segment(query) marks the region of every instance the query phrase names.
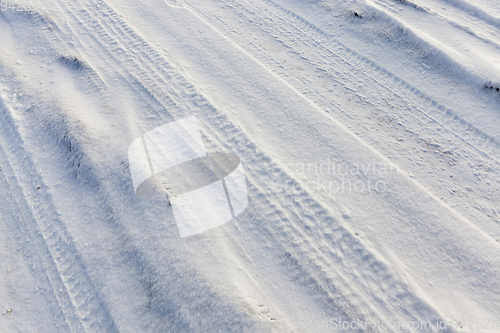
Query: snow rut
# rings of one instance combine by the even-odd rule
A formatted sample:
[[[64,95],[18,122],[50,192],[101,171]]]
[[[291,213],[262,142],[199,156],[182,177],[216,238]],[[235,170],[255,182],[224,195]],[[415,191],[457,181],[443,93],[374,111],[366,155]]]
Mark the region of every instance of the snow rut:
[[[93,284],[80,257],[80,254],[73,244],[72,239],[53,204],[42,177],[38,172],[30,153],[19,129],[17,122],[13,120],[12,115],[15,111],[0,99],[0,136],[2,144],[0,148],[0,159],[2,166],[2,175],[8,182],[12,197],[5,198],[12,201],[12,209],[19,213],[16,218],[21,246],[32,256],[31,263],[34,274],[39,274],[40,279],[45,285],[45,290],[49,290],[52,294],[46,296],[47,300],[51,305],[58,320],[61,331],[82,332],[117,332],[115,324],[100,299],[98,290]]]
[[[272,160],[225,116],[219,113],[195,88],[173,70],[165,58],[161,56],[139,36],[103,1],[93,1],[92,11],[78,6],[76,2],[67,2],[59,8],[72,18],[62,29],[60,40],[66,34],[76,33],[80,36],[74,47],[86,57],[91,58],[96,54],[85,54],[96,49],[102,64],[93,66],[106,84],[117,74],[123,77],[135,90],[137,95],[170,112],[163,115],[164,119],[174,119],[199,110],[210,110],[213,115],[208,120],[202,134],[216,147],[228,149],[246,157],[251,196],[261,207],[266,207],[263,212],[251,212],[261,221],[267,222],[256,226],[262,229],[266,239],[280,247],[283,254],[283,265],[291,270],[297,279],[317,290],[322,302],[348,310],[345,315],[353,318],[366,316],[384,318],[398,313],[403,319],[424,321],[434,319],[439,316],[431,307],[410,292],[407,287],[352,234],[342,226],[338,218],[306,193],[293,203],[286,194],[267,194],[268,185],[261,178],[262,173],[270,168]],[[401,314],[400,308],[419,308],[419,312]],[[307,22],[298,21],[318,33],[318,29]],[[376,66],[365,59],[360,59],[370,68]],[[407,91],[415,92],[410,85],[405,84]],[[222,139],[210,133],[223,133]],[[242,232],[248,232],[247,228],[240,226]],[[357,55],[349,50],[351,58]],[[299,16],[289,13],[296,20]],[[293,181],[293,176],[287,175],[288,179]],[[365,290],[373,290],[368,296]]]
[[[355,89],[357,85],[363,83],[367,80],[393,92],[395,98],[404,99],[405,104],[412,103],[415,108],[414,113],[406,116],[421,118],[423,123],[436,123],[452,136],[471,147],[484,158],[491,160],[495,164],[500,164],[500,160],[496,159],[500,149],[500,143],[457,115],[455,111],[443,105],[401,78],[380,66],[376,63],[337,41],[330,35],[298,15],[270,1],[267,9],[260,6],[249,8],[247,3],[242,2],[237,5],[245,12],[259,30],[264,31],[276,39],[288,49],[293,49],[295,53],[303,57],[314,66],[323,71],[329,76],[339,75],[339,79],[345,79],[345,73],[354,73],[349,81],[353,82],[342,83]],[[328,90],[317,89],[319,85],[310,88],[317,91],[318,95],[329,95]],[[304,41],[308,41],[314,50],[321,50],[313,53],[307,51],[307,44],[301,45]],[[229,24],[218,24],[219,27],[228,29]],[[232,34],[237,34],[234,30],[224,30]],[[339,107],[338,111],[346,112]],[[211,21],[215,19],[207,16]],[[358,93],[359,98],[364,96]],[[295,38],[299,35],[303,38]],[[339,84],[342,80],[336,80]],[[254,49],[258,48],[253,44]]]
[[[493,184],[500,181],[500,144],[494,137],[488,135],[458,115],[456,111],[444,105],[403,79],[338,41],[329,34],[295,13],[271,1],[264,1],[253,7],[251,3],[234,1],[231,6],[232,11],[237,12],[248,20],[256,29],[268,35],[316,69],[315,81],[305,77],[290,78],[286,65],[276,62],[272,56],[266,57],[266,51],[248,36],[244,36],[219,16],[201,12],[204,17],[230,37],[246,41],[244,45],[271,69],[297,86],[301,86],[311,100],[315,100],[326,110],[333,108],[339,117],[353,127],[363,131],[378,149],[382,150],[389,146],[396,153],[410,160],[419,168],[425,168],[429,173],[434,169],[413,156],[406,156],[408,147],[385,141],[385,147],[379,144],[380,136],[378,132],[371,135],[365,118],[374,117],[390,131],[387,137],[415,141],[426,151],[437,152],[434,156],[425,155],[425,159],[433,160],[433,164],[446,166],[463,163],[466,157],[469,165],[480,169],[471,171],[475,173],[488,169],[488,177]],[[467,206],[479,211],[490,221],[496,223],[499,217],[490,203],[472,198],[467,194],[470,190],[481,191],[474,182],[462,178],[463,185],[457,204],[465,200]],[[353,100],[357,100],[372,107],[377,113],[367,113],[360,108],[357,112],[352,112],[340,104],[344,97],[328,88],[333,85],[344,87],[349,90]],[[418,172],[416,168],[409,164],[405,169]],[[440,186],[433,189],[439,192],[444,187]],[[380,96],[390,96],[390,98],[380,98]],[[192,10],[198,11],[193,4]],[[449,184],[449,189],[456,185]],[[431,182],[425,185],[434,186]],[[318,85],[317,80],[323,81]],[[448,147],[454,147],[451,151]]]
[[[191,113],[211,114],[204,123],[203,134],[214,149],[229,150],[242,157],[247,169],[251,198],[263,210],[246,213],[254,218],[246,225],[236,223],[236,231],[241,234],[253,233],[255,237],[263,237],[270,245],[278,247],[282,255],[282,264],[298,282],[317,290],[318,301],[331,307],[345,309],[347,318],[372,317],[422,321],[433,320],[440,315],[429,304],[415,296],[404,283],[353,234],[343,227],[340,218],[306,192],[293,201],[284,193],[268,193],[268,184],[263,176],[272,166],[272,161],[261,147],[213,106],[160,55],[103,1],[92,1],[92,11],[73,0],[62,3],[51,3],[51,9],[65,13],[71,19],[54,29],[53,42],[62,49],[67,36],[76,35],[80,37],[72,42],[74,50],[90,61],[92,69],[82,81],[90,82],[89,89],[106,90],[117,76],[123,78],[140,98],[148,101],[156,107],[146,117],[158,117],[166,121],[176,119]],[[470,147],[476,160],[487,158],[494,165],[498,165],[498,143],[461,118],[453,111],[440,104],[411,85],[354,51],[337,42],[313,24],[272,2],[267,2],[265,9],[241,2],[237,4],[268,33],[286,46],[294,49],[327,74],[356,70],[364,76],[362,80],[374,82],[391,91],[399,101],[413,100],[413,112],[405,116],[419,118],[422,124],[422,133],[429,122]],[[113,321],[100,301],[68,234],[52,206],[48,195],[43,195],[38,199],[48,211],[43,212],[52,223],[42,224],[42,238],[58,272],[50,281],[60,280],[68,296],[61,295],[59,303],[72,304],[77,315],[71,315],[70,305],[61,305],[62,311],[67,311],[68,325],[72,330],[102,331],[115,329]],[[298,33],[304,36],[322,50],[323,63],[318,61],[292,38]],[[23,179],[20,184],[36,183],[42,181],[30,161],[16,176],[32,175],[33,179]],[[206,18],[228,33],[237,34],[217,18],[212,18],[188,4],[189,8]],[[130,254],[139,271],[145,270],[152,275],[157,274],[154,269],[142,264],[146,259]],[[328,92],[314,88],[317,96],[328,96]],[[295,182],[293,175],[285,175],[285,181]],[[6,141],[18,146],[24,142],[19,136],[18,142]],[[409,308],[418,310],[411,313],[401,311]],[[145,285],[154,286],[154,281],[144,281]],[[421,141],[425,134],[414,133]],[[333,61],[337,67],[325,66]],[[113,210],[109,202],[110,217]]]

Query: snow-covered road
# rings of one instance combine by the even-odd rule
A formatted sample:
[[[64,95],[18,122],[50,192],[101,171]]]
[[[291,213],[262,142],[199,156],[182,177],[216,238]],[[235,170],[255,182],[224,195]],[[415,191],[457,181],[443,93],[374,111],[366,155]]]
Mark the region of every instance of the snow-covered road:
[[[48,1],[2,1],[0,15],[0,192],[0,331],[4,332],[358,332],[500,332],[500,23],[500,7],[494,0],[359,0],[252,0],[172,0],[134,3],[122,0]],[[145,201],[135,195],[127,152],[131,143],[146,132],[195,114],[207,152],[234,154],[240,158],[246,174],[248,206],[242,214],[222,226],[188,238],[181,238],[169,201]]]

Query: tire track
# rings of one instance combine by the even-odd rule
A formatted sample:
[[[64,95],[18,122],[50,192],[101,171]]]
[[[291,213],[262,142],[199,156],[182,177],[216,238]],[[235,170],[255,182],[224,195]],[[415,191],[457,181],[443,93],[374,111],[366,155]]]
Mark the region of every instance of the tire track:
[[[288,49],[303,57],[313,65],[321,69],[327,64],[344,64],[344,68],[339,70],[340,66],[328,68],[323,68],[332,78],[335,73],[343,73],[347,72],[361,74],[392,92],[395,96],[413,103],[419,118],[439,124],[449,133],[462,142],[480,153],[482,158],[487,158],[495,164],[500,166],[500,161],[493,157],[499,155],[500,143],[477,128],[462,118],[453,110],[443,105],[401,78],[343,44],[327,33],[298,15],[269,0],[262,1],[268,5],[265,9],[260,6],[249,7],[250,3],[242,2],[234,2],[251,17],[254,27],[268,34],[281,43]],[[307,49],[299,46],[298,40],[303,41],[313,41],[311,46],[324,52],[314,52],[314,61],[310,53],[306,53]],[[230,34],[236,35],[238,33],[226,23],[216,25]],[[311,87],[321,95],[328,95],[327,91]],[[219,17],[212,18],[203,13],[207,19],[214,23],[214,19],[222,20]],[[426,105],[430,107],[429,111],[424,110],[417,105]],[[269,8],[274,8],[287,18],[280,16]],[[304,38],[292,40],[292,36],[302,35]],[[259,48],[250,42],[254,49]],[[345,83],[336,80],[340,85]],[[330,58],[324,58],[326,53]]]
[[[52,291],[62,313],[55,313],[59,320],[63,320],[67,328],[61,327],[62,331],[81,332],[89,331],[110,332],[117,332],[116,328],[104,305],[100,301],[97,290],[87,273],[78,251],[73,244],[72,239],[53,204],[49,193],[31,158],[31,154],[24,148],[26,144],[23,140],[16,123],[11,116],[12,111],[0,98],[0,117],[2,125],[0,132],[2,145],[8,144],[8,149],[0,147],[6,157],[3,163],[3,170],[7,177],[10,190],[19,189],[14,194],[15,205],[21,214],[19,218],[19,231],[25,241],[33,244],[28,250],[34,255],[33,266],[38,268],[33,271],[43,274],[47,278],[43,278],[51,287],[46,289]],[[5,167],[7,162],[11,167]],[[49,301],[52,296],[47,295]]]
[[[16,180],[11,166],[2,146],[0,146],[1,176],[0,183],[11,191],[3,195],[3,199],[16,214],[8,215],[8,222],[13,235],[19,240],[19,249],[21,249],[31,270],[37,277],[37,282],[40,286],[43,294],[43,290],[47,291],[44,296],[50,308],[54,315],[55,321],[54,326],[59,327],[61,332],[72,331],[76,332],[80,331],[80,324],[74,316],[74,311],[69,313],[67,309],[71,302],[65,289],[60,277],[57,273],[57,268],[50,252],[44,238],[39,235],[35,219],[31,212],[30,208],[25,199],[23,193],[14,193],[13,189],[20,189],[19,185]],[[0,134],[3,139],[3,130]]]
[[[284,253],[283,264],[291,269],[307,271],[307,277],[303,278],[296,272],[296,278],[316,287],[320,290],[327,304],[338,304],[340,298],[353,317],[368,313],[378,317],[385,316],[375,311],[373,299],[377,294],[393,295],[391,300],[397,303],[382,305],[388,313],[396,313],[394,308],[401,298],[417,307],[427,307],[396,279],[389,269],[380,262],[323,207],[308,195],[304,195],[298,202],[296,207],[290,207],[289,198],[282,194],[275,198],[265,194],[268,186],[259,179],[263,170],[268,169],[271,161],[259,148],[224,116],[216,113],[207,123],[203,133],[214,146],[229,149],[240,153],[240,156],[254,156],[244,162],[255,167],[249,169],[248,178],[252,187],[251,194],[269,208],[261,215],[263,220],[270,220],[269,226],[263,226],[266,237],[278,243]],[[104,55],[110,72],[118,72],[131,84],[135,84],[136,90],[141,96],[150,96],[158,106],[167,107],[175,95],[178,107],[169,109],[170,114],[163,116],[167,118],[184,116],[186,108],[193,112],[198,109],[216,110],[181,77],[170,72],[170,65],[142,40],[114,13],[101,2],[97,2],[99,9],[91,13],[69,4],[66,9],[90,37],[81,37],[82,50],[88,50],[90,46]],[[126,49],[133,46],[141,56],[129,57],[119,52],[109,52],[104,44],[100,42],[101,38],[109,45],[123,45]],[[354,286],[355,282],[358,286],[369,282],[374,288],[374,295],[369,296],[366,302]],[[377,274],[379,281],[387,281],[384,285],[373,282],[369,274],[353,271],[353,267],[360,267],[359,262],[360,257],[367,271]],[[188,89],[188,93],[183,96],[173,91],[163,93],[159,88],[159,82],[163,87],[172,85]],[[339,265],[347,270],[349,277],[343,277],[339,270],[334,269]],[[287,240],[299,239],[303,242],[289,247]],[[133,68],[135,75],[130,69],[125,72],[119,68],[124,64],[130,64],[128,68]],[[353,292],[348,297],[340,296],[339,290]],[[330,256],[334,253],[341,253],[342,257],[337,257],[332,261],[325,253]],[[224,141],[209,133],[224,133]],[[273,202],[280,202],[281,207],[275,207]],[[92,29],[88,26],[83,22],[92,22]],[[402,296],[400,290],[407,290]],[[323,244],[318,248],[313,244]],[[114,23],[105,23],[113,19]],[[310,219],[301,219],[307,215]],[[310,263],[314,268],[308,269]],[[82,17],[73,14],[78,12]],[[325,221],[333,223],[325,225]],[[420,318],[426,319],[427,314]],[[78,27],[72,27],[76,32]],[[178,80],[182,83],[172,82]]]
[[[500,147],[497,141],[457,115],[455,111],[443,105],[399,77],[339,42],[325,32],[296,14],[285,9],[271,1],[264,1],[263,4],[253,6],[245,2],[233,2],[231,8],[234,12],[238,11],[258,30],[270,36],[292,53],[311,64],[319,73],[317,79],[324,75],[337,84],[349,90],[352,95],[363,102],[376,108],[376,113],[367,116],[369,118],[376,117],[391,131],[386,140],[390,138],[400,140],[400,138],[412,139],[419,144],[423,152],[434,151],[435,155],[424,154],[422,158],[429,159],[438,165],[443,161],[451,165],[461,162],[463,156],[467,157],[467,166],[474,175],[487,172],[487,176],[493,184],[500,181],[500,161],[494,156],[500,156]],[[253,52],[258,55],[260,61],[296,86],[303,85],[312,99],[316,99],[338,111],[337,117],[343,115],[352,126],[361,129],[375,144],[381,139],[359,124],[365,122],[363,116],[350,115],[338,101],[340,97],[333,94],[325,88],[332,85],[326,80],[324,85],[316,83],[304,77],[297,77],[293,83],[288,74],[294,71],[284,72],[283,63],[277,63],[271,56],[266,57],[266,52],[247,37],[244,44]],[[467,193],[472,190],[480,192],[475,183],[463,178],[464,184],[455,203],[465,202],[473,209],[480,212],[491,222],[498,223],[498,217],[488,201],[481,201]],[[423,165],[421,160],[407,154],[406,147],[386,141],[393,151],[412,162],[419,169],[425,167],[431,173],[433,168],[433,164]],[[230,36],[241,40],[241,34],[217,16],[213,16],[200,12],[204,17]],[[376,91],[371,98],[378,100],[378,96],[391,96],[391,100],[384,99],[375,104],[358,91],[361,86],[368,86]],[[450,182],[443,192],[454,191],[454,183]],[[388,112],[396,108],[402,110],[393,114]],[[437,192],[442,190],[442,186],[433,189]],[[405,168],[414,171],[411,164]],[[387,111],[386,103],[393,107]],[[434,184],[430,183],[425,185],[432,188]],[[384,148],[377,144],[378,149]]]

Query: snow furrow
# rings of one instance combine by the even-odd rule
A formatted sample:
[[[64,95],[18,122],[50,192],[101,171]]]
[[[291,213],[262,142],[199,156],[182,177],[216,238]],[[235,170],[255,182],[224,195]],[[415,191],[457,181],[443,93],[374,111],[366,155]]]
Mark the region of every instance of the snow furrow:
[[[269,34],[300,57],[310,62],[314,66],[327,68],[325,83],[321,85],[311,83],[309,79],[301,78],[296,79],[322,101],[325,109],[333,107],[341,113],[354,118],[349,124],[353,126],[365,123],[361,130],[366,130],[367,121],[363,118],[375,116],[378,121],[387,124],[387,129],[391,131],[388,135],[389,139],[413,140],[421,146],[424,152],[433,151],[430,145],[435,144],[437,155],[424,154],[424,159],[432,159],[435,164],[452,165],[463,162],[462,156],[467,156],[468,164],[475,167],[487,161],[488,178],[494,184],[499,180],[500,160],[495,156],[500,156],[500,147],[496,139],[487,135],[473,125],[462,118],[453,110],[447,107],[394,74],[384,69],[369,59],[340,43],[319,28],[273,3],[271,8],[276,8],[280,10],[281,15],[289,15],[286,19],[281,17],[268,8],[261,6],[249,9],[247,4],[241,3],[238,8],[250,14],[249,19],[256,28]],[[330,87],[332,81],[341,86],[346,85],[356,87],[353,95],[364,103],[371,104],[375,112],[367,112],[364,107],[359,109],[359,117],[355,114],[349,115],[349,111],[340,105],[342,96],[332,95],[331,90],[322,87]],[[477,212],[476,207],[481,207],[485,203],[479,204],[466,193],[473,189],[479,191],[478,184],[466,179],[461,179],[462,187],[461,196],[472,210]],[[494,222],[498,220],[491,207],[481,211]],[[407,148],[395,145],[394,152],[405,158]],[[265,62],[279,73],[284,70],[275,64],[274,60],[270,59]],[[380,95],[391,96],[391,100],[384,100],[382,105],[374,103]],[[368,132],[364,135],[375,141],[380,141],[380,132],[375,132],[373,136]],[[403,167],[416,175],[420,171],[410,164]],[[312,44],[314,52],[305,47],[298,42],[306,41]],[[411,157],[419,169],[425,167],[425,163]],[[392,109],[387,112],[386,103],[390,103]],[[256,52],[260,49],[255,45],[251,48]],[[236,35],[233,29],[225,33]],[[439,186],[433,190],[441,191],[443,187]],[[433,171],[433,167],[428,168],[427,173]],[[221,27],[231,25],[220,23]],[[450,182],[448,189],[455,185]],[[322,73],[315,79],[321,79]],[[426,186],[433,186],[431,182]],[[349,77],[348,73],[355,74]]]
[[[290,266],[289,262],[297,262],[290,267],[298,267],[300,271],[294,273],[297,279],[310,286],[316,285],[327,300],[326,304],[336,304],[341,303],[344,307],[351,308],[350,303],[354,303],[350,317],[360,316],[367,311],[375,316],[380,316],[369,300],[364,300],[363,291],[356,292],[348,281],[352,279],[361,280],[362,286],[373,278],[364,277],[353,271],[348,278],[338,270],[330,259],[326,258],[322,252],[330,253],[343,252],[342,256],[347,258],[343,266],[352,268],[361,257],[367,270],[373,273],[374,266],[381,279],[393,280],[386,289],[374,292],[381,295],[385,292],[395,292],[393,299],[398,298],[398,290],[408,288],[400,284],[385,267],[356,240],[355,236],[337,224],[324,224],[325,221],[336,221],[324,208],[308,196],[301,199],[305,204],[300,204],[297,211],[290,213],[286,195],[282,194],[280,199],[282,208],[277,211],[265,194],[265,183],[260,183],[260,189],[252,195],[270,209],[266,213],[254,213],[271,222],[272,228],[265,229],[271,239],[304,239],[298,251],[293,247],[289,247],[281,241],[283,248],[285,266]],[[157,92],[159,81],[164,86],[176,86],[176,83],[158,76],[152,69],[158,67],[158,55],[152,58],[140,57],[129,68],[137,68],[133,72],[123,74],[131,85],[135,77],[141,85],[136,91],[144,91]],[[250,156],[254,144],[231,124],[228,118],[218,115],[217,119],[220,124],[203,132],[206,137],[216,140],[207,133],[225,133],[224,140],[235,142],[233,148],[243,156]],[[83,38],[78,42],[91,44],[83,44],[80,54],[89,49],[96,49],[102,54],[106,54],[106,46],[98,41],[105,33],[95,22],[91,28],[86,28],[90,36],[97,32],[98,36],[87,40]],[[214,109],[202,96],[192,94],[181,105],[189,105],[194,110],[198,108],[207,109]],[[270,160],[262,153],[255,159],[245,161],[252,169],[265,170]],[[114,64],[122,64],[131,58],[124,59],[108,53],[106,64],[110,72],[121,72]],[[415,307],[426,307],[414,296],[408,293],[406,301],[413,303]],[[166,97],[156,97],[155,102],[166,108],[170,99]],[[350,297],[339,301],[338,288],[344,291],[350,290]],[[249,177],[251,184],[258,184],[259,172],[253,172]],[[308,211],[312,220],[305,224],[299,217]],[[386,304],[382,307],[390,314],[394,314],[393,305]],[[310,271],[302,267],[307,267],[312,262],[321,269]],[[84,22],[91,22],[90,14],[83,12],[84,20],[74,17]],[[137,45],[135,53],[151,54],[152,50],[144,51]],[[175,109],[168,108],[172,116],[183,116],[182,112],[175,114]],[[116,44],[120,44],[126,37],[115,37]],[[313,239],[308,239],[309,230],[315,230]],[[189,86],[181,81],[179,91]],[[314,244],[318,243],[323,244],[321,252]],[[299,272],[307,272],[308,277],[301,277]],[[136,45],[146,44],[135,38]],[[82,34],[74,25],[71,30]],[[236,147],[250,147],[250,151],[241,149]],[[162,68],[168,68],[163,62],[159,62]],[[109,79],[103,74],[104,81],[109,83]],[[111,42],[111,35],[106,35],[106,39]],[[336,229],[335,234],[330,233],[331,229]],[[72,13],[81,12],[72,9]],[[133,43],[131,37],[127,43]],[[221,141],[216,145],[221,148]],[[332,287],[332,280],[337,282]],[[148,78],[145,73],[153,76]],[[316,214],[321,219],[315,219]],[[427,317],[420,317],[421,321]],[[373,285],[378,290],[379,286]],[[90,58],[90,54],[84,56]],[[174,77],[172,73],[167,74]],[[351,253],[355,249],[355,253]]]
[[[307,253],[306,258],[302,259],[303,260],[309,261],[308,256],[315,257],[317,262],[323,262],[323,269],[327,272],[324,274],[330,274],[338,277],[334,278],[339,280],[339,285],[342,280],[343,289],[352,289],[346,281],[346,279],[342,277],[342,274],[331,270],[332,264],[329,260],[323,257],[323,256],[312,244],[317,242],[318,238],[314,241],[306,239],[300,249],[302,252]],[[284,239],[304,239],[306,233],[300,229],[305,228],[308,230],[318,230],[318,234],[314,236],[321,239],[323,234],[328,234],[328,232],[332,226],[328,224],[326,230],[321,227],[325,220],[318,220],[309,225],[307,224],[304,226],[302,221],[296,219],[304,213],[301,208],[297,213],[293,214],[284,221],[290,221],[290,219],[294,219],[297,224],[295,231],[291,234],[285,234]],[[354,242],[355,237],[349,232],[346,240],[342,240],[346,237],[341,235],[347,232],[339,227],[339,233],[335,238],[338,243],[338,239],[342,239],[341,243],[345,243],[345,245],[339,244],[332,245],[330,241],[326,248],[328,253],[335,252],[334,248],[340,247],[346,249],[352,249],[352,242]],[[384,279],[391,279],[387,277],[391,275],[391,273],[388,273],[379,267],[381,265],[375,258],[369,259],[371,255],[361,252],[361,257],[366,261],[366,267],[377,267],[377,272],[379,272]],[[163,78],[157,77],[154,79],[149,79],[142,77],[140,77],[141,80],[146,82],[144,86],[147,91],[157,91],[156,83]],[[225,128],[229,127],[234,131],[235,129],[227,125],[229,120],[219,115],[219,119],[221,119],[222,123],[220,128],[218,127],[212,129],[212,131],[204,131],[204,135],[207,137],[211,137],[206,133],[215,132],[221,132]],[[350,302],[354,302],[354,299],[359,298],[355,302],[360,306],[366,310],[367,302],[361,300],[360,296],[351,295]],[[153,60],[149,63],[145,63],[146,67],[139,67],[142,73],[148,73],[155,73],[145,68],[155,68],[155,64]],[[309,198],[305,197],[304,202],[312,201],[311,207],[318,207],[312,211],[317,211],[321,215],[319,212],[324,212],[324,208],[319,208],[317,203]],[[201,100],[201,105],[199,101],[196,107],[212,108],[208,103],[204,102],[202,98],[198,97],[194,97]],[[330,289],[328,280],[327,278],[326,282],[317,282],[322,289],[326,291]],[[399,288],[397,286],[399,282],[395,281],[389,284],[388,290],[393,290],[395,291]],[[269,216],[288,216],[285,212],[287,209],[284,208],[276,213]],[[420,307],[423,305],[417,305],[420,301],[413,296],[408,294],[409,299],[414,299],[410,302],[415,302],[416,307]],[[229,136],[225,136],[231,141],[241,142],[233,135]],[[140,48],[139,45],[145,45],[139,41],[135,45],[136,52],[139,52]],[[242,146],[244,147],[249,145],[252,146],[251,142],[249,139],[247,142],[242,144],[238,144],[238,146]],[[353,258],[351,264],[346,264],[346,266],[353,266],[354,262],[358,262],[358,259]],[[257,162],[252,160],[253,161],[246,161],[251,165],[259,165]],[[334,289],[326,293],[332,295],[336,294],[336,289]],[[255,183],[257,178],[255,175],[254,177],[250,178],[251,183]],[[288,204],[284,203],[289,199],[283,198],[282,197],[283,204],[286,208]],[[271,235],[275,234],[274,228],[267,231]],[[241,151],[243,156],[247,156],[250,154],[246,151]],[[369,281],[368,278],[356,277],[358,279],[364,280],[364,282]],[[390,310],[391,306],[387,305],[383,307],[390,309],[388,310],[390,314],[394,310]],[[279,225],[280,225],[279,221],[274,221],[278,224],[272,226],[276,227],[276,226],[280,229]],[[94,25],[93,28],[98,32],[100,28]],[[172,83],[169,81],[165,81],[164,84],[166,86]],[[310,276],[314,278],[314,274],[315,275],[319,273],[309,273]],[[153,87],[149,87],[149,82],[153,82]],[[327,220],[332,219],[327,216],[322,216]],[[398,298],[397,294],[398,293],[394,294],[394,299]],[[283,236],[270,236],[276,238],[280,238]],[[354,310],[359,313],[363,310]],[[141,57],[140,61],[142,62],[145,60]],[[418,318],[423,320],[426,318],[424,317]],[[291,250],[283,252],[290,253]],[[281,227],[287,230],[290,228]],[[308,265],[302,264],[301,266],[306,266]],[[357,276],[357,273],[354,273],[354,276]],[[104,33],[100,32],[99,34],[101,35]],[[158,98],[155,102],[159,102]],[[170,110],[171,114],[174,110]],[[312,213],[312,217],[316,214]],[[126,32],[126,29],[121,30]],[[307,210],[306,207],[302,209]],[[119,39],[118,41],[115,43],[119,43]],[[134,65],[135,68],[138,65]],[[357,246],[361,246],[358,243]],[[360,305],[364,303],[366,305]],[[433,312],[430,309],[429,312]],[[264,189],[262,187],[261,191]],[[368,302],[369,304],[373,302]]]
[[[46,296],[62,331],[170,331],[174,332],[227,331],[328,331],[330,320],[375,320],[387,323],[448,322],[446,330],[408,328],[403,331],[455,331],[462,326],[453,319],[464,314],[497,318],[500,266],[496,201],[500,200],[500,137],[460,110],[452,108],[428,88],[417,83],[333,35],[322,14],[311,20],[318,2],[248,1],[167,0],[160,3],[129,4],[124,0],[48,1],[40,13],[4,13],[19,41],[31,54],[47,48],[45,55],[32,58],[32,67],[48,84],[34,78],[7,81],[23,94],[1,94],[0,108],[0,186],[11,189],[8,201],[13,202],[20,247],[33,254],[33,272],[41,272],[43,289],[54,293]],[[126,153],[131,141],[153,128],[195,114],[208,152],[230,152],[241,157],[247,179],[249,206],[237,219],[203,234],[180,240],[171,207],[165,202],[143,201],[135,196]],[[356,191],[356,183],[372,182],[371,168],[379,165],[390,168],[390,174],[377,174],[384,190]],[[40,48],[27,43],[17,21],[35,21],[40,29]],[[351,169],[361,164],[362,173],[330,174],[330,160]],[[14,73],[28,66],[1,58]],[[397,327],[365,329],[376,332],[400,332]],[[332,183],[339,182],[342,175],[342,192],[332,191]],[[355,187],[344,193],[344,179]],[[434,70],[423,63],[419,74]],[[362,26],[361,15],[348,19]],[[298,14],[297,4],[308,10]],[[321,170],[328,161],[328,174]]]
[[[2,123],[2,143],[9,146],[8,160],[3,162],[15,164],[9,179],[12,189],[19,188],[21,192],[14,194],[18,209],[25,212],[22,217],[26,222],[25,237],[32,238],[42,262],[51,285],[66,319],[65,320],[70,330],[74,332],[87,331],[89,324],[94,324],[98,330],[111,332],[116,331],[112,320],[97,296],[97,292],[86,272],[84,264],[80,261],[78,252],[72,243],[71,238],[51,202],[51,196],[47,191],[43,180],[36,167],[31,160],[27,145],[11,115],[14,109],[7,106],[4,101],[0,100]],[[71,285],[67,283],[67,277],[72,277],[78,280],[77,284]],[[78,304],[77,297],[80,292],[84,300],[89,302],[86,304]],[[10,127],[9,133],[5,130]],[[17,156],[22,157],[19,161]]]

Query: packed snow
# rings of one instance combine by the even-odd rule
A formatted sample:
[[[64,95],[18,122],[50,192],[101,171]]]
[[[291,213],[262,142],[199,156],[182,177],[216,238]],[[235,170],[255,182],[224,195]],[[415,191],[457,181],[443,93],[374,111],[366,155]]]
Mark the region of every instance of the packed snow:
[[[173,0],[133,2],[122,0],[1,0],[0,11],[0,332],[500,332],[500,2],[493,0]],[[154,174],[164,170],[171,172],[162,178]]]

